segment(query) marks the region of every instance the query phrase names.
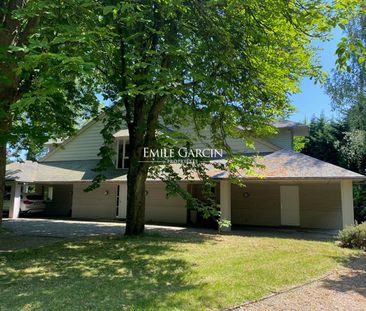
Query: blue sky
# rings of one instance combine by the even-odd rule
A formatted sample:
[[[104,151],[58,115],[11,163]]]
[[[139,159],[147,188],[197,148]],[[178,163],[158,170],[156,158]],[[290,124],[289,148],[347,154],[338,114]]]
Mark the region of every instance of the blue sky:
[[[290,116],[291,120],[303,122],[305,118],[309,120],[313,115],[318,116],[323,112],[329,118],[338,116],[331,108],[331,101],[328,95],[326,95],[322,86],[318,84],[315,85],[314,82],[309,79],[304,79],[301,84],[301,93],[292,96],[292,101],[297,110],[294,114]],[[339,28],[333,31],[333,35],[331,40],[327,42],[317,42],[314,46],[321,48],[323,51],[319,51],[320,59],[323,70],[329,74],[331,73],[331,69],[335,67],[336,56],[335,55],[336,47],[342,36],[342,32]]]

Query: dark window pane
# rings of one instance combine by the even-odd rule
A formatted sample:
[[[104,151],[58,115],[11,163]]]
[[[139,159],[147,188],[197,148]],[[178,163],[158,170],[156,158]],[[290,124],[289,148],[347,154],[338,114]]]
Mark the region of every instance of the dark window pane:
[[[123,141],[120,141],[119,143],[118,158],[118,162],[117,166],[118,168],[122,168],[123,154]]]
[[[129,159],[125,159],[124,164],[124,168],[129,168],[129,162],[130,164]]]
[[[130,143],[126,142],[125,149],[125,156],[129,157],[127,156],[129,156],[129,144]]]

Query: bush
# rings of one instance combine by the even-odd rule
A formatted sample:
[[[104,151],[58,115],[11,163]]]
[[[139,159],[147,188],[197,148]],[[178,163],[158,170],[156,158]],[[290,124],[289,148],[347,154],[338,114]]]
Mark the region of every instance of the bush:
[[[343,247],[354,248],[359,248],[365,250],[366,250],[366,222],[363,223],[359,225],[347,227],[339,232],[338,237],[340,244]]]

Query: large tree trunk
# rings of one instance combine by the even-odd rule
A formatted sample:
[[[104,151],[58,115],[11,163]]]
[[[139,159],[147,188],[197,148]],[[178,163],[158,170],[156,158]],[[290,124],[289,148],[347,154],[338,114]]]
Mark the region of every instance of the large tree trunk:
[[[141,110],[135,114],[135,122],[129,124],[130,141],[129,156],[130,164],[127,179],[127,207],[126,228],[125,235],[138,235],[144,233],[145,215],[145,183],[147,178],[148,168],[147,163],[143,162],[144,138],[143,124],[144,120]],[[138,109],[142,109],[141,108],[142,104],[138,105]]]
[[[145,183],[148,175],[149,165],[143,155],[144,147],[151,148],[155,142],[155,132],[157,128],[159,115],[167,99],[165,95],[155,95],[153,101],[149,103],[147,98],[141,94],[136,96],[133,100],[126,96],[124,100],[124,104],[126,111],[126,119],[128,126],[130,142],[130,149],[129,153],[130,165],[127,178],[127,200],[126,235],[136,235],[144,233],[145,215],[145,195],[146,197]],[[119,30],[121,36],[120,40],[121,74],[122,90],[125,90],[127,86],[126,62],[125,55],[126,54],[124,38],[123,27]],[[155,28],[160,30],[161,22],[161,17],[159,12],[157,2],[152,4],[155,9]],[[151,49],[155,51],[159,50],[158,43],[158,37],[156,33],[151,36]],[[170,56],[166,55],[162,57],[161,64],[161,68],[168,68],[170,64]],[[148,74],[142,69],[140,75]],[[143,59],[150,57],[144,54]],[[171,41],[172,39],[169,35],[167,40]]]
[[[145,187],[145,183],[147,176],[146,171],[139,165],[130,167],[128,175],[127,190],[127,207],[126,228],[125,235],[138,235],[144,233],[145,215],[145,198],[146,192]]]

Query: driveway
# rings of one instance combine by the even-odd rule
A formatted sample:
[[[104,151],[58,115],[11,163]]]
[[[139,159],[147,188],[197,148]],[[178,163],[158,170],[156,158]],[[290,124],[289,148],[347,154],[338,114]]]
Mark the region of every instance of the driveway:
[[[0,234],[0,254],[12,252],[23,249],[42,246],[69,239],[91,236],[108,235],[123,235],[125,228],[125,222],[107,222],[87,221],[65,220],[43,219],[37,219],[21,218],[19,219],[4,219],[2,227],[6,230],[5,233]],[[151,232],[157,232],[171,234],[176,234],[181,231],[190,231],[190,229],[179,227],[149,225],[145,227]]]
[[[326,311],[330,310],[349,311],[362,311],[366,310],[366,254],[357,259],[353,260],[322,278],[312,282],[307,283],[261,299],[259,301],[246,303],[241,306],[230,309],[232,311],[285,311],[289,310],[298,311]]]
[[[65,238],[70,238],[87,236],[110,235],[123,235],[125,228],[125,222],[110,222],[88,221],[66,220],[42,219],[34,219],[20,218],[18,219],[4,219],[3,224],[3,228],[11,230],[15,235],[44,237]],[[175,231],[186,230],[186,228],[180,227],[163,226],[147,225],[146,228],[153,231],[157,230],[160,231]]]
[[[125,228],[125,222],[119,221],[92,221],[49,219],[21,218],[17,219],[3,219],[3,228],[11,230],[15,235],[26,236],[50,237],[59,238],[70,238],[87,236],[110,235],[123,235]],[[252,236],[266,236],[270,237],[313,240],[333,240],[337,232],[334,230],[314,230],[277,228],[255,227],[235,227],[232,231],[225,234]],[[173,234],[178,234],[179,232],[194,233],[200,233],[217,234],[217,231],[213,229],[195,228],[191,228],[175,226],[159,225],[146,225],[147,232],[155,232]]]

